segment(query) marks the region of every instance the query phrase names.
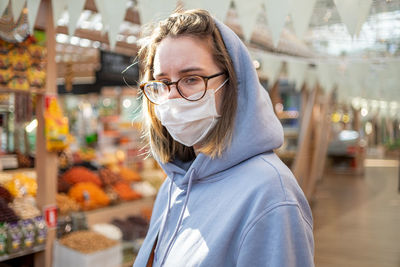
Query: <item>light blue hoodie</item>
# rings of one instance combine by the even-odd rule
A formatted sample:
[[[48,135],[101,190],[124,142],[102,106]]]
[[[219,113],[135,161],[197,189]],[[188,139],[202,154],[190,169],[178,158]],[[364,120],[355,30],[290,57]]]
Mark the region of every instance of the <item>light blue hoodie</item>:
[[[314,248],[311,210],[296,180],[291,172],[274,153],[273,149],[280,147],[283,141],[283,129],[273,111],[271,102],[267,92],[260,84],[247,49],[235,33],[222,23],[216,21],[234,65],[238,81],[238,106],[232,143],[221,158],[213,159],[203,154],[199,154],[190,166],[177,161],[161,165],[168,177],[159,191],[154,207],[149,230],[134,264],[135,267],[145,267],[157,237],[157,242],[153,266],[184,267],[200,266],[205,267],[256,267],[260,266],[277,267],[305,267],[314,266],[313,259]]]

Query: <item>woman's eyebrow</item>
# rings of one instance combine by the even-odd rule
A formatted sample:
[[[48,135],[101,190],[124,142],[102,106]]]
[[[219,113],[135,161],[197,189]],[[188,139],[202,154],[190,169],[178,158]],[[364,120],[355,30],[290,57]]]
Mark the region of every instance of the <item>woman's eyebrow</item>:
[[[178,72],[180,74],[184,74],[195,71],[204,71],[204,69],[200,67],[191,67],[183,69]],[[163,72],[155,74],[153,74],[153,77],[167,76],[167,74]]]
[[[179,71],[179,72],[177,73],[182,74],[195,71],[202,71],[205,69],[198,67],[190,67]]]

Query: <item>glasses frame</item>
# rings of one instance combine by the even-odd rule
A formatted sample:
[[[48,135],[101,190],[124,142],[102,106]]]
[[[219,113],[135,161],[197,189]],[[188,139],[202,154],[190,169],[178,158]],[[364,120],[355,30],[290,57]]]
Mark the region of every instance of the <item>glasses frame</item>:
[[[174,82],[165,82],[157,80],[153,80],[146,82],[140,84],[139,87],[150,102],[157,105],[162,103],[156,103],[151,100],[147,95],[145,89],[144,89],[146,85],[150,83],[155,82],[161,83],[167,86],[169,93],[171,90],[170,86],[175,84],[175,86],[180,96],[185,99],[192,102],[201,100],[204,96],[206,93],[208,85],[208,81],[213,78],[226,74],[226,72],[221,72],[219,73],[208,76],[196,75],[187,75],[181,78]],[[195,100],[191,99],[189,99],[183,95],[178,86],[179,82],[183,79],[192,76],[196,76],[202,78],[204,82],[205,86],[205,88],[203,94],[200,98]]]

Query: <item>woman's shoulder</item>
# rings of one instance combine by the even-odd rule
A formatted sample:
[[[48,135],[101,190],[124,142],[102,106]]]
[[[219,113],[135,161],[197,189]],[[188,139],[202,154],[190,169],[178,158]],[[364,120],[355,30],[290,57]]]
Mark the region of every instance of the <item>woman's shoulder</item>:
[[[237,169],[232,171],[237,180],[240,180],[239,184],[248,194],[250,196],[256,200],[260,199],[264,200],[260,203],[262,209],[263,208],[281,203],[298,203],[300,207],[304,207],[308,209],[308,204],[303,192],[294,176],[288,167],[273,153],[268,153],[264,154],[260,154],[239,165]]]

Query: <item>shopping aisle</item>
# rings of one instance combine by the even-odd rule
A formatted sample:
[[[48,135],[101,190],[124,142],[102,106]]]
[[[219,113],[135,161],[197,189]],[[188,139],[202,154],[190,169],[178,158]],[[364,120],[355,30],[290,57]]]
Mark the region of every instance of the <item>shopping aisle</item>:
[[[313,206],[315,247],[315,262],[317,267],[343,266],[348,267],[400,267],[400,195],[397,190],[399,181],[398,176],[398,162],[391,160],[368,160],[366,166],[365,177],[327,175],[317,189],[316,200]]]

